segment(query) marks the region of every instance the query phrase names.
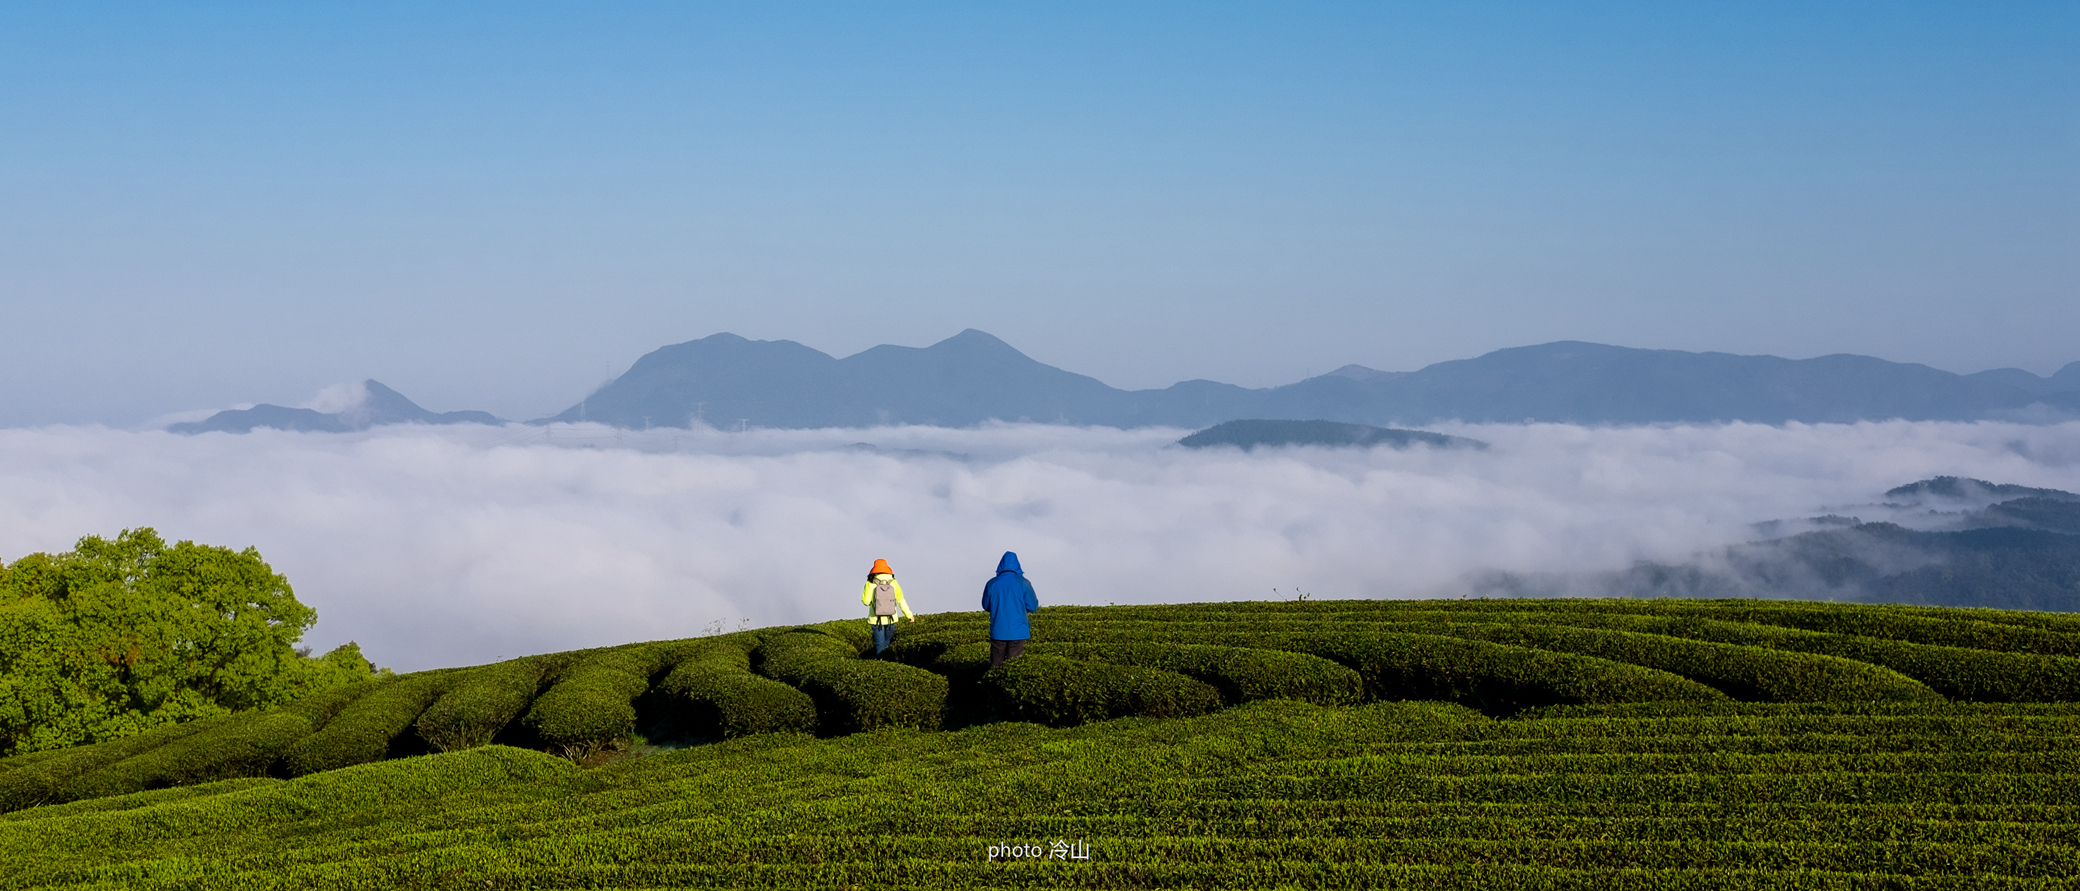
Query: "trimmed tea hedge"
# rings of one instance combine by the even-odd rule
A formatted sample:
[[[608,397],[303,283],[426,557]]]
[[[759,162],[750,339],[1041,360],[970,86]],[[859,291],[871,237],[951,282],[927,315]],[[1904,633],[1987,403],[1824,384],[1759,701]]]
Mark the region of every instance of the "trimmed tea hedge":
[[[1662,700],[1710,700],[1727,698],[1723,692],[1668,672],[1586,656],[1437,635],[1352,632],[1265,636],[1260,645],[1330,658],[1357,671],[1365,682],[1367,697],[1376,700],[1430,699],[1459,702],[1491,715],[1507,715],[1526,708],[1549,705]]]
[[[291,745],[282,758],[283,768],[289,775],[300,776],[414,753],[414,722],[461,674],[456,670],[417,673],[380,684],[352,701],[319,731]]]
[[[1468,638],[1558,652],[1575,653],[1669,672],[1709,685],[1737,699],[1778,702],[1941,699],[1939,695],[1917,681],[1883,667],[1842,658],[1636,632],[1525,624],[1410,623],[1386,626],[1396,631]]]
[[[754,674],[750,669],[749,646],[756,642],[743,639],[722,639],[700,642],[655,688],[660,708],[667,712],[667,722],[677,726],[683,735],[710,738],[735,738],[759,733],[816,732],[817,707],[809,695],[788,684]]]
[[[75,800],[235,778],[266,776],[274,763],[290,746],[310,733],[314,724],[310,718],[286,708],[265,712],[243,714],[85,774],[59,787],[58,798]]]
[[[652,643],[592,652],[565,670],[535,702],[522,721],[543,742],[573,761],[581,761],[599,751],[625,744],[633,734],[638,717],[634,701],[649,689],[651,678],[684,653],[686,644]]]
[[[139,754],[235,720],[236,716],[219,716],[187,723],[164,726],[131,737],[95,744],[39,753],[42,757],[0,775],[0,811],[11,811],[62,800],[59,790],[80,776]]]
[[[0,816],[0,889],[1075,887],[1742,889],[2080,889],[2080,701],[2021,704],[1934,700],[1882,671],[1888,667],[1948,694],[2063,696],[2067,656],[1931,643],[1941,631],[1916,622],[1947,617],[2017,630],[2010,640],[2066,631],[2024,615],[1844,607],[1832,631],[1793,612],[1836,608],[1763,603],[1366,602],[1051,609],[1036,616],[1027,655],[987,670],[986,626],[977,613],[906,622],[896,645],[902,665],[864,658],[864,622],[746,633],[541,658],[511,684],[531,700],[493,745],[278,779],[213,775],[254,770],[297,720],[321,726],[271,767],[383,750],[425,717],[411,711],[443,694],[493,682],[513,665],[418,674],[273,711],[198,722],[132,739],[0,762],[0,793],[45,803]],[[638,733],[650,734],[660,710],[713,708],[705,744],[637,749],[639,755],[580,770],[569,759],[496,743],[541,744],[557,733],[550,717],[597,693],[622,705],[646,670],[659,681],[635,705]],[[919,688],[889,671],[943,675],[948,697],[995,701],[943,720],[962,729],[819,738],[760,730],[824,727],[817,710],[835,717]],[[1353,677],[1369,698],[1432,700],[1321,706],[1276,695],[1339,697]],[[1742,702],[1909,691],[1916,699]],[[1087,860],[1049,853],[1055,840],[1089,848]],[[189,783],[59,804],[64,796]],[[1971,629],[1983,645],[2009,632]]]
[[[860,659],[855,646],[820,629],[799,628],[767,638],[752,655],[753,667],[761,674],[793,685],[809,695],[817,707],[819,732],[843,733],[892,727],[939,729],[949,689],[946,679],[929,671],[894,662]]]
[[[1329,660],[1302,653],[1234,647],[1179,644],[1038,643],[1028,648],[1027,653],[1054,655],[1081,661],[1099,661],[1175,672],[1214,686],[1227,704],[1266,699],[1295,699],[1323,705],[1345,705],[1363,699],[1363,681],[1355,671]]]
[[[986,672],[980,682],[991,692],[1000,716],[1056,726],[1069,726],[1116,717],[1138,716],[1164,718],[1186,717],[1209,713],[1221,707],[1221,696],[1214,687],[1175,672],[1102,662],[1087,662],[1050,655],[1029,653]]]
[[[1310,654],[1338,662],[1357,671],[1364,681],[1367,700],[1437,699],[1465,704],[1490,714],[1506,715],[1523,708],[1566,703],[1716,699],[1728,698],[1723,692],[1670,672],[1607,659],[1452,636],[1385,631],[1257,632],[1236,630],[1233,624],[1056,622],[1049,627],[1049,637],[1084,644],[1117,644],[1190,639],[1221,646],[1244,646]]]
[[[1973,701],[2002,702],[2051,702],[2080,700],[2080,659],[1907,642],[1903,640],[1811,631],[1774,624],[1759,624],[1707,618],[1697,615],[1658,615],[1594,612],[1563,616],[1536,613],[1462,613],[1459,618],[1486,623],[1521,625],[1533,620],[1571,626],[1602,627],[1836,657],[1886,668],[1918,681],[1942,696]]]
[[[529,707],[553,663],[540,657],[527,657],[466,670],[413,723],[419,735],[434,751],[455,751],[488,744]]]

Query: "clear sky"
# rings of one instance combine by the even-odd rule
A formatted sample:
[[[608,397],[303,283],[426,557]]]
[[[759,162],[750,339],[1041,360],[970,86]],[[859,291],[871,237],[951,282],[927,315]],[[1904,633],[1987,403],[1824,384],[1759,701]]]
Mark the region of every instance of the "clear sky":
[[[297,404],[325,385],[374,376],[434,410],[481,409],[525,419],[562,409],[654,347],[726,331],[847,354],[882,342],[924,346],[971,326],[995,333],[1039,360],[1135,389],[1201,377],[1260,387],[1355,362],[1391,371],[1557,339],[1804,357],[1850,351],[1966,372],[2011,364],[2044,374],[2080,356],[2080,3],[1108,3],[124,4],[11,0],[0,17],[0,426],[79,421],[131,425],[165,413],[259,401]]]

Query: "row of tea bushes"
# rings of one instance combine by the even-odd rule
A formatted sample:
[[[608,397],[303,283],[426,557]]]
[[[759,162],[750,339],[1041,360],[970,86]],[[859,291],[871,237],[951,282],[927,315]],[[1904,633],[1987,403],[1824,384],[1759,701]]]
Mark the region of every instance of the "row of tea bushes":
[[[900,627],[892,660],[869,658],[869,628],[859,620],[529,657],[490,665],[416,673],[310,699],[272,712],[230,716],[75,750],[40,753],[0,761],[0,810],[239,777],[303,776],[411,754],[469,749],[496,742],[549,750],[576,762],[644,736],[709,741],[776,733],[839,736],[863,730],[930,730],[1010,719],[1062,726],[1126,716],[1177,717],[1279,699],[1341,706],[1365,700],[1451,702],[1494,716],[1640,703],[1663,714],[1714,713],[1735,701],[1853,703],[2080,700],[2080,659],[2041,651],[2059,649],[2073,622],[2030,614],[1752,602],[1514,601],[1319,602],[1047,609],[1036,615],[1026,658],[989,670],[986,618],[979,613],[940,614]],[[1946,615],[1965,631],[1947,632],[1933,624]]]
[[[1441,703],[1378,703],[1344,708],[1268,699],[1190,719],[1101,721],[1059,730],[1013,722],[939,734],[899,730],[831,738],[776,733],[577,770],[563,759],[499,746],[370,765],[286,781],[240,780],[0,816],[0,889],[56,889],[525,888],[1333,888],[1858,891],[2054,891],[2075,888],[2079,707],[1903,701],[1758,704],[1722,700],[1552,707],[1499,721]],[[1065,839],[1079,859],[1001,854],[1007,843],[1046,848]]]
[[[940,675],[897,662],[861,659],[858,645],[824,629],[805,627],[769,636],[751,654],[752,667],[761,674],[792,685],[808,695],[816,705],[819,729],[825,733],[846,733],[887,728],[939,729],[948,694],[948,681]]]
[[[1141,643],[1041,643],[1030,646],[1028,653],[1054,655],[1085,661],[1097,661],[1175,672],[1213,686],[1227,705],[1265,699],[1293,699],[1323,705],[1351,705],[1363,699],[1363,680],[1355,671],[1322,657],[1288,651],[1207,645]]]
[[[136,736],[95,744],[51,751],[0,774],[0,811],[12,811],[44,804],[73,800],[65,794],[66,787],[80,777],[159,747],[239,721],[242,716],[219,716],[186,723],[159,727]]]
[[[814,733],[817,727],[817,708],[811,697],[795,687],[751,672],[749,653],[758,640],[741,634],[698,642],[654,690],[667,721],[686,728],[685,733],[697,738],[726,739],[761,733]]]
[[[984,673],[982,683],[994,694],[995,704],[1003,717],[1057,726],[1068,726],[1119,717],[1181,718],[1210,713],[1222,707],[1220,693],[1211,686],[1175,672],[1102,662],[1089,662],[1042,654],[1028,654]]]
[[[216,717],[162,728],[133,737],[69,749],[0,774],[0,811],[241,777],[263,776],[275,768],[284,752],[345,709],[361,695],[386,682],[374,681],[315,694],[274,710]]]
[[[1444,635],[1382,632],[1372,630],[1266,633],[1238,630],[1231,624],[1180,626],[1176,623],[1080,622],[1056,620],[1049,624],[1050,638],[1064,642],[1034,643],[1032,647],[1070,647],[1072,653],[1116,651],[1184,663],[1192,660],[1190,646],[1210,646],[1216,649],[1244,647],[1321,657],[1357,672],[1365,698],[1375,700],[1438,700],[1462,703],[1492,714],[1508,714],[1524,708],[1553,704],[1727,698],[1723,692],[1668,671],[1591,656]],[[914,659],[935,651],[954,652],[977,629],[948,623],[914,641],[897,645]],[[1177,640],[1204,641],[1199,644],[1180,644]]]
[[[417,673],[385,681],[348,703],[332,720],[288,748],[283,757],[285,771],[294,777],[417,753],[426,747],[414,735],[414,725],[422,713],[463,674],[457,669]]]
[[[1534,618],[1558,625],[1605,628],[1834,657],[1881,667],[1913,679],[1946,698],[1985,702],[2051,702],[2080,700],[2080,658],[1918,643],[1891,638],[1806,630],[1773,623],[1753,623],[1685,615],[1652,615],[1600,612],[1556,616],[1534,613],[1462,612],[1410,614],[1406,618],[1453,616],[1464,621],[1521,625]],[[1819,698],[1849,699],[1857,697],[1837,695]]]
[[[436,751],[456,751],[488,744],[530,706],[553,671],[567,658],[567,653],[553,656],[526,657],[468,669],[419,716],[414,725],[420,738]]]
[[[1939,695],[1917,681],[1881,666],[1830,656],[1627,631],[1528,624],[1411,623],[1386,626],[1395,631],[1467,638],[1558,652],[1567,652],[1656,669],[1689,678],[1719,690],[1738,700],[1784,702],[1941,699]]]
[[[520,722],[545,745],[579,763],[600,750],[625,744],[634,734],[637,721],[636,700],[650,689],[652,679],[685,656],[692,645],[684,641],[635,645],[585,652],[556,676],[547,691],[538,696]]]

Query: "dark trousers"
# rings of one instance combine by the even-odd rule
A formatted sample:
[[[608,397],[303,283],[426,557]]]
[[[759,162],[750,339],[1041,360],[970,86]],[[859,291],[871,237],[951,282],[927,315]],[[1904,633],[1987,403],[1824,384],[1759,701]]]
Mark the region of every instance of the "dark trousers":
[[[892,644],[896,624],[892,621],[885,624],[872,624],[873,638],[877,656],[888,649]]]
[[[1004,662],[1020,657],[1027,641],[1023,639],[1010,641],[991,639],[991,668],[1000,667]]]

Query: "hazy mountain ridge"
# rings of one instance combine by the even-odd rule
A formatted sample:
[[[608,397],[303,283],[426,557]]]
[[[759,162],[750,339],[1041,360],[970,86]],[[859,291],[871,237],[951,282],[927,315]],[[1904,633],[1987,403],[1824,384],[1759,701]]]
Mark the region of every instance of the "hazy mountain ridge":
[[[2080,415],[2080,393],[2036,392],[2070,385],[2080,392],[2080,361],[2045,379],[2014,368],[1963,376],[1925,366],[1843,354],[1800,360],[1561,342],[1500,350],[1475,358],[1438,363],[1413,372],[1386,372],[1353,364],[1282,387],[1252,389],[1206,380],[1190,380],[1163,389],[1127,391],[1035,361],[990,334],[970,329],[926,348],[881,345],[840,360],[793,341],[752,341],[726,333],[662,348],[643,357],[625,375],[548,421],[592,420],[623,426],[680,426],[699,418],[720,427],[736,424],[786,428],[885,424],[970,425],[994,419],[1130,427],[1161,425],[1201,428],[1238,418],[1315,419],[1372,425],[1419,424],[1441,421],[1615,424],[1745,421],[1765,423],[1877,420],[1966,420],[2023,415],[2029,408],[2056,416]]]
[[[1479,423],[1543,422],[1580,424],[1852,422],[1862,420],[2061,420],[2080,417],[2080,361],[2044,378],[2014,368],[1959,375],[1925,366],[1845,354],[1804,359],[1640,349],[1567,341],[1506,349],[1399,373],[1352,365],[1287,385],[1256,390],[1209,380],[1188,380],[1166,388],[1130,391],[1036,361],[994,336],[970,328],[926,348],[881,345],[841,359],[789,340],[757,341],[726,333],[662,347],[639,358],[629,370],[565,411],[532,423],[589,421],[627,428],[742,425],[789,429],[907,424],[964,427],[995,420],[1121,427],[1171,426],[1200,429],[1235,419],[1320,420],[1376,426],[1413,426],[1452,420]],[[355,409],[336,413],[269,405],[219,413],[205,421],[171,426],[177,432],[242,432],[260,427],[339,433],[387,423],[503,423],[485,412],[429,413],[388,388],[369,380],[367,401]]]
[[[473,423],[499,425],[506,422],[488,413],[477,411],[430,412],[396,391],[370,378],[361,383],[365,395],[358,403],[338,412],[327,413],[308,408],[294,408],[262,403],[251,408],[220,411],[203,421],[172,424],[167,427],[170,432],[188,434],[211,432],[245,433],[257,428],[268,428],[306,432],[350,432],[380,425],[406,423],[445,424]]]

